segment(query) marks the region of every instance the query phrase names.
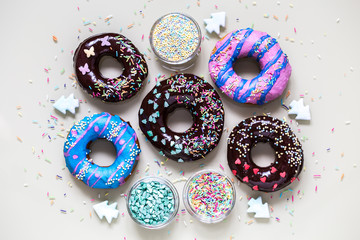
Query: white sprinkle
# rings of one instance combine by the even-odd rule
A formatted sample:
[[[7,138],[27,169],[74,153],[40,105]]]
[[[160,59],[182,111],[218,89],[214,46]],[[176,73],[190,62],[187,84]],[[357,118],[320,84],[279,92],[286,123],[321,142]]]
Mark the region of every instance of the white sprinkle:
[[[351,123],[351,121],[346,121],[345,123],[346,125],[350,125]]]
[[[320,61],[321,59],[321,55],[319,53],[317,56],[319,59]]]
[[[336,23],[339,23],[340,22],[340,18],[337,18]]]
[[[28,187],[28,184],[26,183],[25,182],[24,187]]]
[[[253,2],[252,5],[255,6],[258,4],[255,2]]]

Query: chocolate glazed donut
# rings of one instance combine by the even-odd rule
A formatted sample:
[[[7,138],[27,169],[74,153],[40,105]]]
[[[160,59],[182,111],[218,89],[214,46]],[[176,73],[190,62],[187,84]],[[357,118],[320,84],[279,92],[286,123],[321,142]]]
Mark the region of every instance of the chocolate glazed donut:
[[[160,154],[179,162],[196,160],[202,158],[216,147],[222,135],[224,120],[224,111],[222,101],[214,88],[208,83],[201,78],[191,74],[176,75],[157,83],[155,87],[151,90],[143,100],[139,113],[139,124],[142,131],[146,137],[156,148],[160,149]],[[168,114],[180,107],[184,107],[188,109],[192,115],[193,119],[193,124],[189,129],[182,133],[174,132],[167,126],[166,122]]]
[[[104,33],[106,34],[97,35],[84,40],[75,51],[74,60],[74,66],[77,79],[81,87],[87,91],[92,96],[100,99],[106,102],[117,102],[128,99],[136,94],[140,89],[144,80],[146,79],[148,72],[146,61],[142,55],[129,39],[119,34],[113,33]],[[111,79],[103,76],[102,75],[99,70],[99,65],[100,59],[104,56],[110,56],[114,58],[124,66],[123,72],[119,77]]]
[[[246,119],[241,122],[234,128],[229,137],[227,158],[229,166],[233,173],[240,181],[249,185],[252,189],[266,192],[270,192],[279,190],[285,187],[295,180],[301,172],[303,165],[303,151],[300,142],[287,124],[281,120],[267,116],[256,116]],[[251,149],[259,142],[268,142],[275,151],[275,162],[267,167],[260,167],[255,164],[251,157]]]

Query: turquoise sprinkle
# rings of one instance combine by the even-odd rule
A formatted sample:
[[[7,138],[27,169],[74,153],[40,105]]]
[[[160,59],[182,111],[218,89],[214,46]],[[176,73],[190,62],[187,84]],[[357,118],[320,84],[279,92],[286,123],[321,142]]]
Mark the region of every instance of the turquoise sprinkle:
[[[152,181],[148,182],[141,182],[137,187],[133,189],[130,193],[128,204],[132,217],[142,224],[154,226],[161,224],[169,220],[169,219],[175,210],[175,204],[174,195],[170,188],[164,184],[157,181]]]

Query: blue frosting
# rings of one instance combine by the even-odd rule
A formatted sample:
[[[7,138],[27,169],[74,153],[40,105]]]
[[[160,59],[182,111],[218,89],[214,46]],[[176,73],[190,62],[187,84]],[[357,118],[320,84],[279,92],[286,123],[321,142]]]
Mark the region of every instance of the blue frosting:
[[[119,116],[114,116],[105,112],[88,116],[74,124],[70,131],[64,146],[64,154],[67,166],[71,174],[92,188],[116,188],[124,183],[126,178],[130,175],[137,161],[137,157],[141,151],[139,147],[136,143],[137,137],[133,128],[126,122],[122,121]],[[112,165],[105,167],[100,166],[93,163],[87,158],[90,151],[87,146],[90,141],[94,141],[101,138],[105,139],[113,144],[116,150],[116,159]]]

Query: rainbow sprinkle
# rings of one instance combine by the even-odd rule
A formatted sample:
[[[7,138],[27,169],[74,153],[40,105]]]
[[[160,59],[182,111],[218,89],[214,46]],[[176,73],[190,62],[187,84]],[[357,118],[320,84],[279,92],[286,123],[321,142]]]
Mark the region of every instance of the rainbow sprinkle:
[[[234,205],[235,201],[235,191],[233,186],[230,180],[225,176],[217,172],[206,170],[198,173],[188,181],[186,189],[187,195],[187,202],[190,208],[190,213],[192,212],[199,217],[201,221],[208,222],[214,222],[223,220],[230,212]]]

